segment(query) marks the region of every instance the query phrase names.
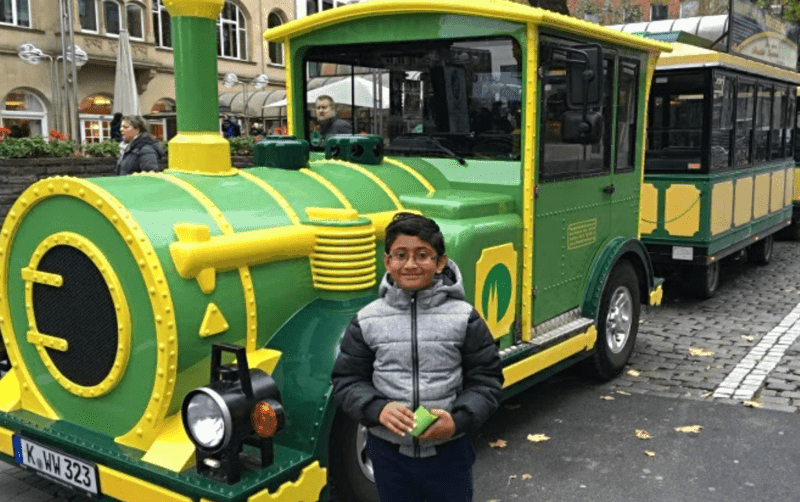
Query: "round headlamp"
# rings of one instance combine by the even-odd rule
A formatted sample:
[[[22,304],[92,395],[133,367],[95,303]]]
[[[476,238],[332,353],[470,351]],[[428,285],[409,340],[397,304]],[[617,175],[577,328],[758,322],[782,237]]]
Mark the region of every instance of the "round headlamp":
[[[193,442],[199,447],[211,450],[215,450],[227,444],[231,436],[232,423],[229,409],[225,402],[215,391],[204,387],[192,391],[185,399],[183,416],[185,428]]]

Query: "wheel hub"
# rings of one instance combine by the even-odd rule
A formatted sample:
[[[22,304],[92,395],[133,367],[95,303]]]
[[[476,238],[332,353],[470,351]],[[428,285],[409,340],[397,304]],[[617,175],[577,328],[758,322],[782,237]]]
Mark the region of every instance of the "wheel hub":
[[[368,434],[368,430],[364,425],[359,425],[356,437],[356,449],[359,466],[362,472],[371,482],[375,482],[373,466],[370,458],[367,453],[366,446]]]
[[[633,311],[633,301],[630,292],[627,288],[621,286],[614,291],[609,306],[606,322],[606,334],[607,344],[610,350],[614,353],[619,353],[624,347],[631,332]]]

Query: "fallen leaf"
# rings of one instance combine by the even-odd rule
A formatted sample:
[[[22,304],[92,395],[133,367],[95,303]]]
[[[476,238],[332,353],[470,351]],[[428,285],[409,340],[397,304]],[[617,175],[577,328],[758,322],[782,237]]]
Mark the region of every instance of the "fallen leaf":
[[[742,337],[745,341],[750,342],[754,341],[754,337],[752,336],[744,336]]]
[[[527,473],[524,474],[523,473],[521,477],[523,481],[524,480],[531,479],[533,476],[531,474]]]
[[[636,429],[634,435],[638,438],[644,440],[646,440],[651,439],[651,435],[647,432],[644,430],[640,429]]]
[[[527,440],[531,442],[536,442],[534,443],[549,441],[550,437],[544,434],[530,434],[527,436]]]
[[[709,350],[704,349],[700,348],[692,347],[689,350],[689,354],[693,356],[704,357],[710,356],[714,355],[714,352]]]
[[[657,454],[653,451],[647,450],[646,449],[644,453],[649,457],[655,457],[656,455]]]
[[[615,392],[620,395],[630,396],[632,394],[628,392],[623,390],[616,390]]]
[[[763,406],[763,404],[762,403],[754,400],[750,400],[748,401],[744,401],[743,403],[745,407],[759,408]]]
[[[628,375],[636,377],[640,375],[640,372],[636,370],[632,369],[630,369],[627,373]]]
[[[509,475],[508,479],[507,486],[511,484],[512,479],[516,479],[517,477],[517,475]]]
[[[609,395],[603,395],[605,396],[601,396],[600,399],[607,400],[607,401],[614,400],[614,397],[613,397]]]
[[[497,439],[496,441],[490,442],[487,444],[492,448],[504,448],[508,445],[507,444],[506,440],[502,439]]]
[[[699,434],[699,433],[702,428],[702,426],[698,425],[689,425],[685,426],[677,427],[675,429],[676,431],[689,434],[689,433],[694,434]]]

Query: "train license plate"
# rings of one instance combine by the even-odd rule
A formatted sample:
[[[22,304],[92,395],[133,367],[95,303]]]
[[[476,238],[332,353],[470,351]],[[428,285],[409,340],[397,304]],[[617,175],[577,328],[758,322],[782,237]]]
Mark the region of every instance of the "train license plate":
[[[31,468],[57,480],[84,491],[97,495],[98,491],[97,472],[96,465],[79,459],[15,435],[13,439],[14,452],[16,461],[20,464]]]
[[[672,251],[672,260],[680,260],[693,261],[693,248],[684,246],[673,246]]]

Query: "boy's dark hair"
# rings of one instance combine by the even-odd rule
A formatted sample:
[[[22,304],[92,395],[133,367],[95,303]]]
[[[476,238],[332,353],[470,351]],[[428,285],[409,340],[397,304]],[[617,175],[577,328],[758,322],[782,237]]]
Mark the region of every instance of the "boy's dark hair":
[[[408,212],[400,212],[394,215],[392,220],[386,228],[385,239],[385,253],[389,253],[392,245],[399,235],[404,235],[415,236],[431,245],[439,257],[445,255],[445,245],[444,238],[439,227],[432,219],[416,214]]]

